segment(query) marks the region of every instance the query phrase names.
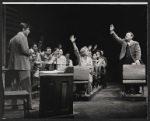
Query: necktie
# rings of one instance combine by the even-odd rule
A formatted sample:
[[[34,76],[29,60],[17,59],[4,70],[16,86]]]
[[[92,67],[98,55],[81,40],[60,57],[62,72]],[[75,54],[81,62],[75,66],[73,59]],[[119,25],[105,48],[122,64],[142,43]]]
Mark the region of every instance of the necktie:
[[[125,61],[126,64],[130,64],[134,61],[133,60],[131,56],[130,50],[130,46],[127,44],[126,48]]]
[[[126,50],[126,56],[127,58],[130,54],[129,45],[127,43]]]

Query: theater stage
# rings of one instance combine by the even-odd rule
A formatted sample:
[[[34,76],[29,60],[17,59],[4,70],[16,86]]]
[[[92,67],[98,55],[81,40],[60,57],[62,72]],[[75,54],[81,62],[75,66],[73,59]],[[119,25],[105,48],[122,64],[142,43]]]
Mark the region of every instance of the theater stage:
[[[121,100],[119,99],[121,86],[117,83],[110,83],[109,81],[107,88],[102,90],[89,101],[74,101],[73,104],[74,115],[74,119],[94,119],[92,118],[105,119],[146,119],[147,117],[147,99],[146,101],[126,100]],[[10,107],[5,107],[5,111],[4,116],[6,119],[13,119],[17,118],[21,119],[25,116],[24,115],[21,105],[19,108],[19,110],[14,111],[10,110]],[[36,110],[32,111],[30,111],[30,118],[38,118],[39,100],[38,98],[33,100],[33,106],[34,106]],[[144,97],[147,97],[148,93],[148,89],[146,85],[145,88],[144,86],[145,92]],[[11,101],[7,101],[8,104]]]

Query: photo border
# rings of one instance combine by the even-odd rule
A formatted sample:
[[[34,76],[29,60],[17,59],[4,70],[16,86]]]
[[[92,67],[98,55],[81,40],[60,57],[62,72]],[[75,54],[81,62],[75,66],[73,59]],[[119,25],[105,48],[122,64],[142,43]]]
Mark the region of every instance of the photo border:
[[[59,2],[63,2],[65,4],[67,2],[72,2],[70,3],[75,2],[107,2],[108,4],[111,3],[116,4],[114,3],[133,2],[147,2],[148,4],[147,17],[148,15],[147,20],[147,83],[148,87],[149,87],[150,87],[150,82],[149,84],[150,76],[150,71],[148,67],[150,67],[149,60],[150,62],[150,51],[149,42],[150,34],[148,34],[149,33],[150,33],[149,29],[150,23],[150,21],[148,21],[150,16],[149,13],[150,8],[149,1],[147,0],[14,0],[16,1],[12,0],[4,0],[6,1],[1,1],[4,2],[21,2],[23,5],[23,2],[42,2],[40,1],[45,2],[55,2],[55,3]],[[0,23],[1,31],[2,29],[3,13],[2,8],[2,3],[1,4],[0,9],[1,7],[0,14]],[[149,111],[150,111],[149,100],[150,94],[148,93],[148,105],[147,110],[148,112],[148,120],[150,116]],[[45,120],[43,121],[47,120],[51,120],[49,119],[23,119],[24,120],[42,120],[40,121]],[[2,104],[3,103],[1,99],[1,98],[3,95],[4,94],[0,93],[0,109]],[[139,121],[143,120],[141,121],[147,120],[147,119],[130,119],[133,120]],[[0,33],[1,41],[2,39],[2,31]],[[2,58],[2,53],[0,53],[0,58]],[[116,119],[106,119],[109,120],[118,120]],[[0,86],[0,91],[2,90],[2,86]],[[123,121],[123,120],[127,120],[125,119],[117,119]],[[2,68],[2,59],[0,63],[1,65]],[[93,119],[85,119],[87,120],[91,120],[93,121]],[[1,51],[2,50],[2,46],[1,46],[0,47]],[[148,92],[149,92],[150,92],[150,89],[148,88]],[[75,119],[68,119],[71,120],[77,120]],[[2,44],[2,40],[0,44],[1,45],[3,45]],[[18,120],[16,119],[10,119],[13,120]],[[60,119],[63,121],[63,120],[65,121],[64,119]],[[1,74],[1,78],[2,80],[2,76]],[[23,120],[21,119],[19,119],[19,120]],[[2,74],[2,69],[1,72]]]

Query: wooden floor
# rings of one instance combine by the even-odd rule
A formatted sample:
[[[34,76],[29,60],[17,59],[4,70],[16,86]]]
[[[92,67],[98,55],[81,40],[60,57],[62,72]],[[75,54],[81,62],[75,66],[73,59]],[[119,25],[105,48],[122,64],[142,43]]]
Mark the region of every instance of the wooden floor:
[[[145,92],[144,96],[146,100],[139,101],[135,100],[121,100],[119,99],[120,95],[120,85],[119,85],[115,83],[109,83],[107,88],[100,91],[89,101],[74,101],[73,105],[74,115],[74,119],[91,119],[95,118],[102,119],[129,119],[146,119],[147,117],[147,106],[148,100],[147,102],[148,89],[146,85],[144,88]],[[11,110],[11,107],[5,107],[5,111],[4,116],[6,119],[13,119],[17,118],[21,119],[25,117],[24,116],[23,107],[21,106],[20,105],[18,110]],[[39,98],[35,98],[37,99],[33,99],[33,105],[36,110],[30,111],[30,118],[34,119],[37,118],[38,118],[39,102]],[[20,100],[18,100],[18,104],[20,104],[23,102]],[[10,103],[10,100],[8,100],[4,102],[6,103]]]

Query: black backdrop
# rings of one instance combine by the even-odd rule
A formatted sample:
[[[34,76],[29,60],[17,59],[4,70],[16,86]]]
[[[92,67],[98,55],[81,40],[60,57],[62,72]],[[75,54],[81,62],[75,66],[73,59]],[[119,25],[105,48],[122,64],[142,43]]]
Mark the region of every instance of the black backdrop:
[[[98,44],[98,49],[104,50],[104,54],[108,61],[108,69],[110,80],[118,80],[119,55],[121,49],[119,45],[113,39],[110,35],[109,28],[110,24],[114,24],[116,32],[119,36],[123,38],[127,31],[131,31],[135,34],[134,40],[138,41],[140,44],[142,52],[142,60],[146,65],[147,55],[147,5],[98,5],[100,4],[92,5],[64,5],[55,5],[10,5],[19,8],[20,12],[19,17],[20,17],[20,21],[29,22],[32,26],[31,30],[31,34],[29,36],[29,45],[33,42],[38,42],[42,36],[44,37],[43,50],[48,46],[53,47],[51,48],[57,47],[60,42],[63,47],[64,53],[69,52],[71,55],[71,59],[75,61],[76,58],[74,54],[72,44],[69,39],[69,36],[73,34],[75,35],[77,39],[76,42],[79,49],[85,45],[90,45]]]

